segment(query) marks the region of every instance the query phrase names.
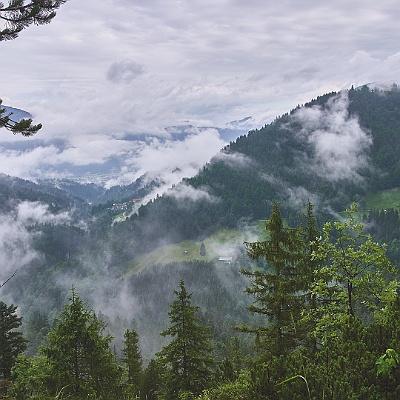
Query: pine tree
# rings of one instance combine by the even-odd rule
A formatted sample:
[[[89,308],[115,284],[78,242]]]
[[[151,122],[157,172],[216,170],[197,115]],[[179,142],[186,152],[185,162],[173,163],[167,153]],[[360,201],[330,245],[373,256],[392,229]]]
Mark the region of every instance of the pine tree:
[[[157,355],[161,363],[166,369],[164,376],[164,382],[165,388],[162,398],[166,400],[177,400],[181,394],[188,392],[197,395],[210,384],[210,379],[212,375],[213,361],[211,352],[213,348],[211,341],[210,328],[202,325],[197,314],[199,307],[191,306],[191,300],[192,294],[187,293],[183,279],[180,282],[180,291],[173,291],[178,298],[171,305],[169,314],[171,325],[168,329],[161,332],[161,336],[170,336],[173,338],[170,344],[164,347]]]
[[[266,229],[269,235],[268,240],[261,242],[245,243],[249,257],[256,260],[265,259],[266,265],[266,270],[243,270],[242,273],[250,278],[252,284],[245,291],[255,297],[255,301],[249,308],[250,312],[268,316],[267,327],[258,327],[254,329],[243,329],[257,334],[258,342],[271,355],[279,355],[295,346],[296,324],[300,317],[301,305],[298,294],[299,286],[297,266],[301,259],[299,248],[300,235],[298,229],[284,228],[279,204],[275,203],[270,218],[266,223]]]
[[[200,248],[200,254],[201,256],[205,256],[206,254],[206,249],[204,243],[205,242],[202,242]]]
[[[42,124],[32,125],[32,119],[28,118],[29,119],[22,119],[17,121],[12,118],[12,113],[8,113],[4,107],[1,107],[2,101],[0,98],[0,128],[4,128],[10,131],[14,134],[20,133],[24,136],[31,136],[38,132],[42,128]]]
[[[104,324],[95,316],[93,311],[88,311],[73,289],[72,294],[59,319],[56,320],[56,326],[48,333],[48,345],[41,348],[41,352],[46,356],[51,366],[51,378],[55,383],[54,394],[63,389],[63,395],[69,395],[75,398],[86,398],[91,395],[108,398],[118,398],[121,394],[121,387],[122,369],[117,366],[115,356],[109,347],[112,337],[103,335]]]
[[[65,0],[34,0],[27,2],[24,0],[10,0],[8,5],[0,4],[0,20],[4,20],[6,25],[4,29],[0,30],[0,41],[3,41],[15,39],[22,30],[33,24],[38,25],[49,24],[56,14],[55,10],[67,1]]]
[[[8,306],[5,303],[0,301],[0,378],[7,379],[10,377],[10,371],[16,360],[18,355],[24,351],[26,347],[26,341],[23,337],[21,332],[15,331],[21,326],[21,317],[18,317],[16,313],[17,306],[12,305]]]
[[[314,252],[317,246],[317,242],[320,234],[313,211],[313,204],[308,202],[306,211],[303,215],[303,223],[299,225],[299,232],[300,236],[299,247],[300,257],[297,263],[296,269],[297,275],[296,277],[298,294],[302,310],[299,322],[297,326],[297,333],[300,339],[306,347],[310,350],[312,354],[316,354],[317,344],[313,333],[318,319],[318,308],[317,297],[313,290],[316,284],[316,273],[322,268],[323,262],[314,256]]]
[[[123,361],[127,368],[127,372],[129,389],[130,394],[135,396],[139,395],[142,378],[143,371],[142,370],[142,358],[139,347],[139,338],[137,332],[133,329],[131,330],[127,329],[124,335],[125,340],[124,344],[122,361]]]
[[[152,359],[144,370],[140,393],[140,399],[151,400],[159,400],[157,393],[162,392],[162,387],[163,383],[162,376],[164,369],[162,365],[156,360]]]

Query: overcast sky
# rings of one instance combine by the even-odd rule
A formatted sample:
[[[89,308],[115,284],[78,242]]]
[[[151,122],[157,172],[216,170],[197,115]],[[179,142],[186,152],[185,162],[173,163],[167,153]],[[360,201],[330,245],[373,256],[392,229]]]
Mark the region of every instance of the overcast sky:
[[[188,139],[178,145],[170,141],[145,144],[126,140],[126,134],[134,135],[148,133],[168,137],[165,127],[190,123],[196,126],[224,127],[227,122],[251,116],[254,127],[260,127],[277,116],[321,94],[377,81],[398,81],[400,70],[400,3],[396,1],[353,0],[327,2],[288,0],[269,2],[262,0],[69,0],[58,12],[50,25],[27,28],[15,41],[0,42],[1,97],[4,104],[30,111],[44,126],[35,138],[44,141],[31,150],[12,150],[0,142],[0,172],[26,177],[53,173],[52,166],[85,165],[101,164],[116,156],[122,159],[121,174],[129,180],[148,170],[167,170],[181,163],[187,166],[188,174],[193,173],[225,144],[216,130],[194,131]],[[1,134],[5,141],[27,141],[32,139],[14,137],[4,130]]]

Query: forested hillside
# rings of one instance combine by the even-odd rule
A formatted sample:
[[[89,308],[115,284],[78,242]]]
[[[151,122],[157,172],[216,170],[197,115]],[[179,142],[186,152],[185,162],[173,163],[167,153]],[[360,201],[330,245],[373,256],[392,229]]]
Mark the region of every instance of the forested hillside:
[[[155,267],[130,278],[121,294],[119,311],[114,303],[104,302],[98,313],[88,308],[73,287],[61,314],[51,323],[39,313],[31,317],[22,334],[14,330],[22,325],[14,307],[0,302],[0,332],[2,339],[0,350],[2,392],[10,398],[25,399],[33,398],[46,399],[63,396],[75,399],[93,398],[174,400],[179,399],[205,400],[238,399],[355,399],[378,400],[398,398],[400,392],[399,377],[400,351],[398,338],[399,316],[398,271],[385,255],[385,246],[375,242],[365,233],[364,226],[356,220],[357,206],[349,208],[343,221],[329,221],[319,230],[313,212],[313,205],[309,203],[298,226],[285,228],[280,211],[280,206],[277,202],[265,224],[268,240],[245,243],[249,259],[257,261],[257,265],[247,264],[239,274],[229,267],[200,262]],[[44,344],[31,355],[21,355],[27,346],[26,338]],[[158,344],[158,351],[149,359],[143,357],[147,346]],[[110,319],[110,306],[124,315]],[[188,291],[185,279],[191,283],[192,292]],[[110,326],[118,336],[110,336]],[[107,301],[114,298],[109,290]]]
[[[0,212],[5,213],[13,211],[15,205],[25,201],[33,203],[35,202],[48,205],[52,213],[57,213],[61,211],[73,211],[75,220],[81,219],[86,217],[90,208],[80,197],[70,195],[66,192],[48,185],[34,184],[36,183],[5,175],[0,173]]]
[[[107,398],[107,389],[113,398],[170,399],[351,399],[390,399],[399,397],[398,276],[400,261],[400,201],[396,202],[400,181],[400,90],[394,86],[390,91],[372,90],[365,86],[340,93],[326,94],[229,144],[194,176],[141,207],[123,222],[116,222],[112,204],[92,206],[68,192],[92,196],[92,189],[75,186],[69,191],[7,177],[0,179],[3,232],[1,256],[4,268],[0,284],[12,277],[1,289],[0,319],[0,334],[7,346],[0,347],[0,390],[17,398]],[[144,265],[145,253],[156,253],[160,245],[183,242],[191,245],[181,247],[179,262],[159,260],[155,265]],[[214,243],[211,235],[223,227],[247,234],[246,243]],[[141,194],[138,181],[129,187],[112,190],[115,201],[125,201],[131,189]],[[193,344],[190,360],[180,365],[186,341]],[[176,328],[183,317],[189,321],[187,329]],[[19,328],[22,335],[7,335]]]
[[[144,206],[126,222],[115,226],[114,231],[119,238],[129,237],[139,230],[144,241],[139,239],[134,242],[139,246],[135,250],[149,250],[157,246],[160,240],[179,241],[204,235],[221,226],[236,227],[239,221],[261,219],[277,200],[282,204],[285,218],[294,223],[298,221],[300,209],[310,200],[315,206],[317,218],[322,221],[343,210],[353,202],[359,202],[361,211],[367,211],[368,207],[363,200],[365,195],[381,190],[398,188],[400,181],[400,167],[397,155],[400,149],[399,135],[400,123],[400,91],[396,86],[389,91],[371,90],[366,86],[356,90],[327,94],[278,118],[274,122],[237,139],[224,149],[196,176],[183,182],[165,195]]]

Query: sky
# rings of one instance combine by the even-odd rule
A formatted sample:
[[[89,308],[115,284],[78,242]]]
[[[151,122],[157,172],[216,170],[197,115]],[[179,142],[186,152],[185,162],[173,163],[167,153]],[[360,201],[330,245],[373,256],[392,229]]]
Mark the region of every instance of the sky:
[[[400,71],[400,2],[385,0],[379,2],[367,0],[325,2],[288,0],[278,2],[229,0],[101,0],[70,0],[59,8],[56,18],[49,25],[28,27],[16,40],[0,43],[1,98],[4,104],[29,111],[44,126],[35,137],[28,139],[1,131],[0,152],[0,172],[29,179],[44,177],[62,177],[109,169],[114,175],[105,181],[106,185],[129,183],[145,173],[155,176],[163,176],[167,186],[193,174],[227,143],[217,128],[233,127],[240,134],[270,122],[276,117],[322,94],[374,82],[397,82]],[[191,125],[180,141],[176,141],[168,127]],[[251,116],[243,123],[230,123]]]

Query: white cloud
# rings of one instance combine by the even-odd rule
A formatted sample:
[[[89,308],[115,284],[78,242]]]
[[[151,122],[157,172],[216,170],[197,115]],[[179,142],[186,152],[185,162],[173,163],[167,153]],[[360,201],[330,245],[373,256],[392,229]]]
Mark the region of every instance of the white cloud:
[[[303,160],[304,168],[313,170],[317,174],[330,181],[336,181],[344,179],[360,181],[362,179],[359,173],[360,169],[368,167],[368,162],[367,151],[372,143],[372,139],[368,132],[364,131],[360,125],[356,117],[349,116],[348,109],[348,97],[346,91],[341,94],[330,99],[328,107],[323,109],[318,106],[306,108],[301,108],[293,114],[292,119],[302,125],[299,135],[307,141],[312,146],[313,152],[310,156],[306,156]]]
[[[26,225],[38,223],[45,224],[49,223],[52,224],[62,224],[70,222],[71,218],[68,212],[62,212],[55,214],[51,213],[47,204],[43,204],[39,202],[22,201],[24,202],[19,203],[17,207],[17,218],[22,224]]]
[[[219,201],[217,198],[209,194],[206,188],[195,188],[191,186],[185,185],[183,182],[168,191],[166,195],[171,196],[181,201],[191,200],[192,201],[204,200],[215,203]],[[184,202],[180,204],[185,204]]]
[[[294,209],[301,210],[305,210],[306,206],[309,201],[317,208],[319,204],[319,199],[317,194],[309,192],[306,188],[302,187],[291,187],[287,186],[286,191],[288,195],[288,202],[290,206]]]
[[[214,157],[215,160],[219,160],[222,161],[228,165],[233,168],[245,168],[249,167],[254,166],[254,162],[252,159],[245,155],[241,153],[227,153],[223,151],[222,151]]]
[[[192,134],[179,141],[167,140],[163,140],[155,138],[147,145],[143,145],[131,159],[126,158],[124,173],[120,175],[122,179],[133,179],[146,174],[147,184],[154,180],[161,182],[161,186],[148,196],[152,199],[155,195],[164,193],[170,187],[177,184],[184,178],[191,177],[195,175],[206,161],[210,160],[217,148],[221,148],[224,143],[220,138],[217,131],[213,129],[202,130],[194,129]],[[111,183],[116,184],[116,179]]]
[[[137,2],[122,0],[70,2],[63,5],[50,25],[27,28],[16,41],[1,43],[2,53],[7,55],[2,61],[2,90],[0,95],[8,105],[27,109],[45,126],[37,135],[49,144],[54,139],[65,140],[69,146],[64,151],[37,149],[29,153],[0,154],[0,171],[10,173],[11,166],[20,173],[36,170],[38,175],[52,170],[51,166],[69,162],[75,165],[106,162],[114,154],[122,158],[128,155],[133,165],[137,152],[123,137],[125,133],[166,135],[164,127],[190,123],[199,126],[223,126],[226,122],[252,115],[257,127],[322,93],[371,82],[396,80],[400,74],[400,59],[398,47],[400,4],[387,0],[378,2],[356,0],[352,2],[338,1],[332,4],[287,0],[278,3],[257,1],[220,0],[216,1],[185,0]],[[208,162],[208,153],[218,153],[220,142],[208,143],[209,150],[201,162]],[[159,157],[152,144],[147,152],[149,157]],[[197,148],[186,148],[187,153],[197,158]],[[138,169],[153,162],[140,159]],[[26,138],[16,137],[7,141],[22,141]]]
[[[0,284],[4,282],[13,272],[17,270],[21,271],[33,261],[41,256],[33,247],[33,242],[34,236],[38,234],[29,230],[29,226],[34,225],[37,223],[61,224],[70,222],[70,215],[66,212],[52,213],[49,209],[48,205],[37,202],[24,201],[15,205],[15,209],[11,212],[0,216]]]
[[[15,220],[12,216],[2,214],[0,224],[0,283],[2,283],[11,276],[14,271],[22,269],[33,260],[39,256],[32,248],[32,237],[25,226],[20,222]]]

